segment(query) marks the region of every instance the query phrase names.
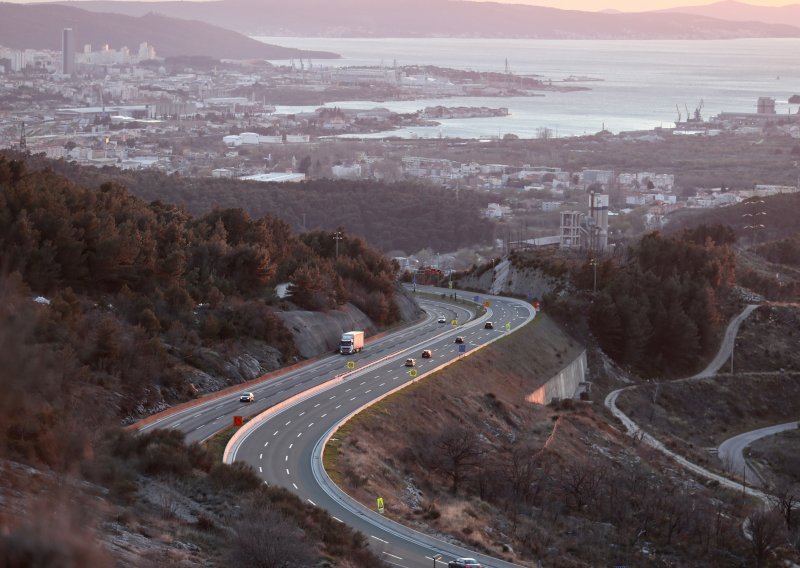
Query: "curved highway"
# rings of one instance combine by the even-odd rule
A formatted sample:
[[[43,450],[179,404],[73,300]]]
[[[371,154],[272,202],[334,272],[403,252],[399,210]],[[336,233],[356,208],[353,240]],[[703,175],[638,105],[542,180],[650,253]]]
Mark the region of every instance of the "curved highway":
[[[344,494],[329,479],[322,465],[322,455],[325,443],[339,425],[361,409],[377,400],[521,327],[533,319],[535,312],[531,305],[519,300],[480,295],[480,300],[491,299],[491,306],[485,315],[474,321],[461,321],[457,326],[438,324],[438,330],[419,332],[401,344],[393,337],[383,351],[391,354],[374,360],[374,347],[367,347],[352,372],[331,378],[322,385],[292,397],[256,418],[239,431],[226,450],[226,462],[243,461],[251,464],[267,483],[286,487],[311,504],[326,509],[334,518],[364,532],[373,547],[388,564],[401,567],[417,567],[446,566],[447,561],[458,556],[476,557],[484,566],[509,567],[513,564],[473,552],[420,533],[387,519],[374,510],[367,509]],[[433,323],[446,310],[454,310],[453,305],[422,302]],[[403,364],[408,357],[416,358],[416,367],[407,367]],[[421,359],[422,349],[431,349],[433,356],[429,359]],[[419,287],[418,290],[447,293],[452,291]],[[455,343],[455,336],[463,336],[465,343],[461,345]],[[495,329],[485,329],[485,321],[492,321]],[[386,507],[391,508],[391,501],[387,500]],[[339,363],[349,358],[342,356]]]
[[[209,400],[195,404],[186,405],[169,412],[163,417],[138,427],[143,432],[158,428],[174,428],[185,433],[187,442],[203,441],[232,425],[234,417],[238,415],[250,416],[258,414],[298,394],[328,381],[336,376],[347,372],[346,363],[351,360],[358,369],[366,364],[401,351],[421,342],[430,340],[442,334],[447,326],[437,323],[437,315],[443,315],[449,320],[469,321],[473,314],[465,308],[449,304],[441,305],[422,301],[423,306],[429,306],[427,316],[419,323],[401,329],[377,340],[368,342],[362,352],[349,357],[332,353],[296,370],[291,370],[253,386],[242,387],[242,391],[249,391],[255,394],[255,402],[248,404],[239,403],[239,392],[226,396],[210,396]]]

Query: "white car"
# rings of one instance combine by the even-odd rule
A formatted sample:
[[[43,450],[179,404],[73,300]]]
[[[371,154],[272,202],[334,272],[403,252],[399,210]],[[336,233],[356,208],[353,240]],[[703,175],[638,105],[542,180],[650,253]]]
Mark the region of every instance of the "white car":
[[[245,392],[240,395],[240,402],[253,402],[255,401],[255,397],[254,393],[250,392]]]
[[[438,323],[447,323],[447,321],[445,317],[443,316],[439,316],[438,321]]]
[[[408,358],[407,360],[406,358],[405,365],[407,367],[415,367],[416,365],[416,360],[413,358]]]

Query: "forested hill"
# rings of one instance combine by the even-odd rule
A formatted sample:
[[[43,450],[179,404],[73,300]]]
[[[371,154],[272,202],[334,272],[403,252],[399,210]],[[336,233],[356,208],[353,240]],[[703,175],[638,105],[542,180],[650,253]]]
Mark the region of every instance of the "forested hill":
[[[69,354],[62,370],[67,388],[97,390],[91,398],[111,399],[109,410],[119,418],[140,413],[141,409],[191,397],[190,378],[208,357],[214,362],[241,354],[261,359],[262,368],[274,368],[296,356],[293,341],[275,312],[274,285],[290,281],[290,299],[293,305],[312,310],[331,310],[349,300],[382,326],[400,318],[394,298],[395,266],[361,240],[344,233],[336,258],[333,241],[326,232],[294,235],[286,223],[272,217],[253,219],[240,209],[216,210],[195,218],[180,208],[157,201],[147,204],[111,182],[96,190],[85,189],[48,170],[28,174],[24,162],[9,161],[0,155],[0,255],[3,275],[29,301],[39,294],[49,299],[30,341],[50,343],[57,351]],[[74,384],[67,378],[72,369],[81,376]]]
[[[495,229],[494,223],[482,216],[481,211],[490,201],[490,195],[464,190],[457,193],[447,189],[403,182],[389,184],[375,182],[320,179],[294,184],[269,184],[217,178],[187,178],[155,172],[126,172],[113,168],[98,169],[32,156],[28,161],[31,169],[49,168],[86,187],[97,187],[110,181],[123,185],[133,194],[147,201],[159,200],[184,206],[191,214],[204,215],[216,207],[244,209],[250,216],[259,217],[268,214],[281,219],[296,231],[302,228],[331,231],[343,226],[347,232],[362,236],[371,245],[384,251],[399,250],[412,253],[430,246],[439,250],[454,250],[466,246],[491,243]]]

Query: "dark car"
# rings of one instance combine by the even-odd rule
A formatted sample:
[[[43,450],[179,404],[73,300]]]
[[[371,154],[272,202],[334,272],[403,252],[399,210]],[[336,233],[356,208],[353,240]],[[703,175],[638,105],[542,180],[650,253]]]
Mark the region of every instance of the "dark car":
[[[464,342],[464,338],[461,336],[457,336],[455,339],[455,343],[458,344],[463,344]]]
[[[484,329],[494,329],[493,322],[489,321],[487,321],[486,323],[485,321]]]
[[[432,356],[432,351],[427,349],[425,350],[423,350],[421,355],[423,359],[424,358],[431,358]]]
[[[482,568],[480,563],[476,560],[472,558],[458,558],[448,563],[448,568]]]

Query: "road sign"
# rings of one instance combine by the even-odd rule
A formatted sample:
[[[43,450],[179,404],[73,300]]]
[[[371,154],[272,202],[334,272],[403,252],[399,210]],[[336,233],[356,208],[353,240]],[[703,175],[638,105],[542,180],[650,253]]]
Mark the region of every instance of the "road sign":
[[[534,309],[537,311],[539,311],[540,305],[539,301],[534,301],[533,304]]]
[[[416,378],[417,376],[417,370],[415,369],[411,369],[409,372],[409,376],[412,378]]]
[[[383,498],[379,497],[378,499],[377,497],[377,509],[380,514],[384,514],[384,502]]]
[[[473,300],[475,301],[473,302],[479,303],[480,301],[480,297],[476,295],[477,296],[474,296]]]
[[[233,419],[233,425],[236,426],[242,426],[243,424],[243,417],[241,416],[234,416]]]
[[[465,353],[466,351],[466,345],[464,344],[460,344],[459,347],[459,352],[461,353]]]
[[[448,286],[451,290],[453,287],[453,283],[451,282],[450,281]]]
[[[457,319],[453,319],[451,322],[451,323],[453,326],[457,326],[459,324],[459,320]]]
[[[355,367],[355,362],[353,361],[347,361],[347,363],[346,365],[348,369],[354,369]]]
[[[488,300],[483,302],[483,307],[485,308],[489,308],[491,305],[491,301]]]
[[[505,324],[505,328],[506,330],[510,330],[511,326],[510,322]]]

